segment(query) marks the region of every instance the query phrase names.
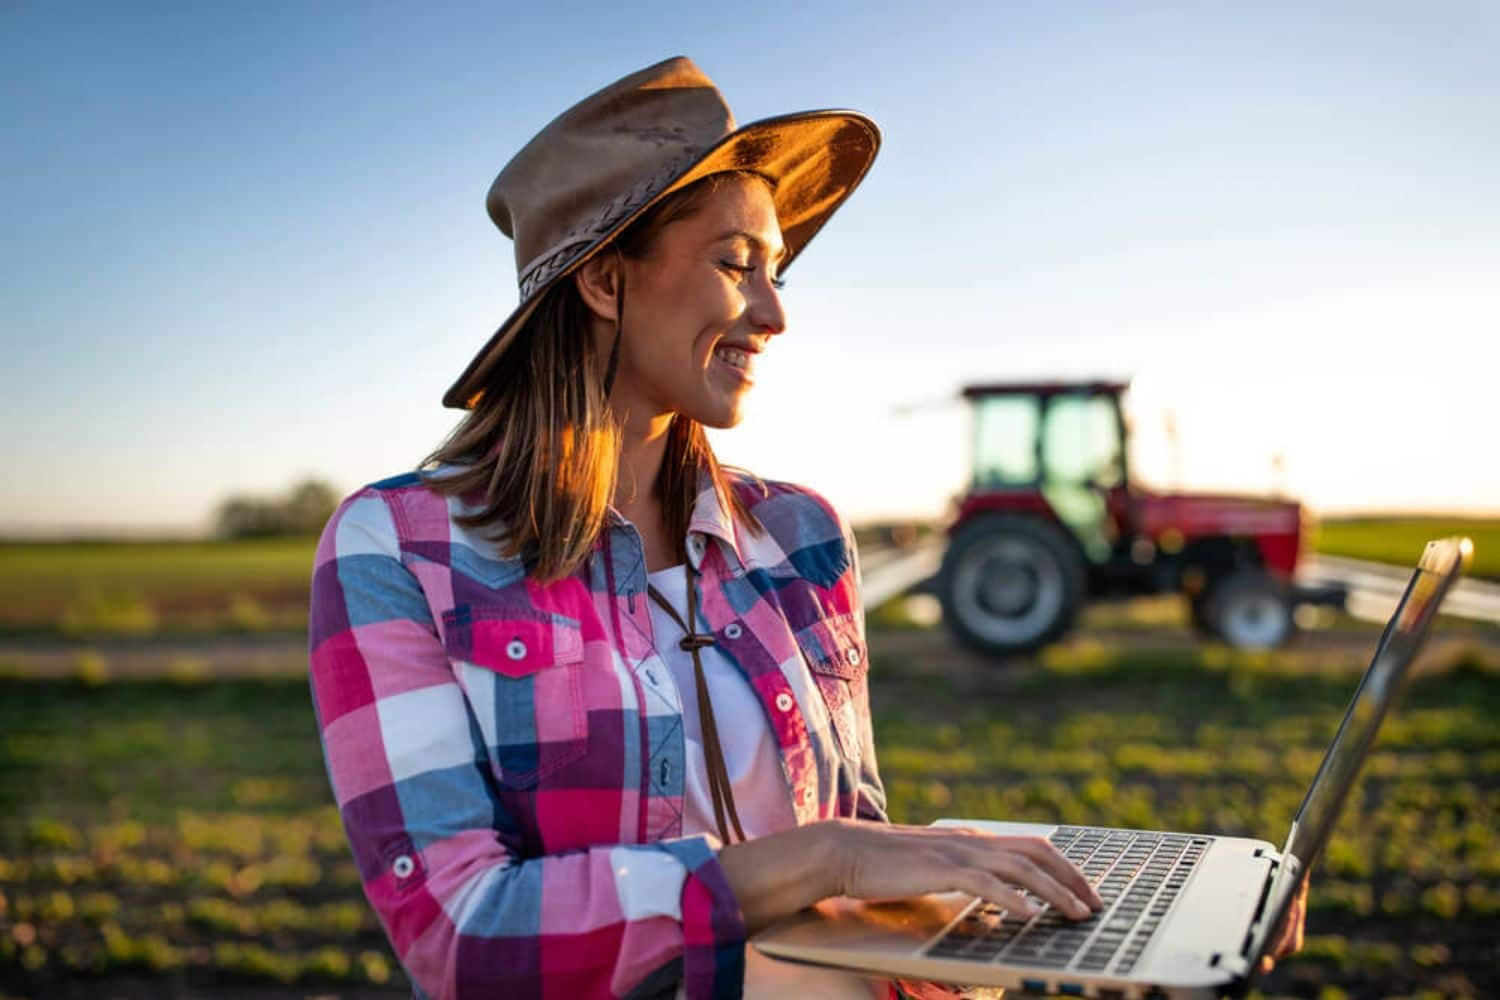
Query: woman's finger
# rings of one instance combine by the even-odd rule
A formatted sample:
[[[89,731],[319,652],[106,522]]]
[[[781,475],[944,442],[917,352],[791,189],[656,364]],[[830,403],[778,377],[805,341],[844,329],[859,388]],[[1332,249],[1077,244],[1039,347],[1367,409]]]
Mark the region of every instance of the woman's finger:
[[[1025,855],[1048,871],[1054,878],[1087,903],[1095,908],[1102,907],[1103,901],[1082,871],[1048,840],[1040,837],[997,837],[996,840]]]
[[[1050,903],[1063,913],[1076,919],[1087,917],[1092,911],[1090,906],[1025,855],[1008,852],[997,857],[991,856],[986,865],[989,871],[1011,883],[1025,888]]]
[[[980,869],[957,869],[954,889],[982,898],[1001,907],[1008,913],[1030,917],[1042,913],[1042,908],[1024,897],[1021,892],[992,874]]]
[[[1300,950],[1304,942],[1305,923],[1308,891],[1308,883],[1304,880],[1299,888],[1286,917],[1281,926],[1273,953],[1277,957],[1286,957]]]

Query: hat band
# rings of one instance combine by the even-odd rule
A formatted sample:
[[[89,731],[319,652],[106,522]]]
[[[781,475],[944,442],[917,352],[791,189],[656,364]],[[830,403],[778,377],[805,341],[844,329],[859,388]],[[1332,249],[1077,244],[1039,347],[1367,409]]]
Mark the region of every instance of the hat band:
[[[520,297],[525,300],[544,287],[588,250],[594,248],[614,231],[616,227],[664,191],[698,156],[698,146],[688,146],[654,173],[622,194],[607,202],[592,216],[571,230],[561,239],[526,265],[518,274]]]

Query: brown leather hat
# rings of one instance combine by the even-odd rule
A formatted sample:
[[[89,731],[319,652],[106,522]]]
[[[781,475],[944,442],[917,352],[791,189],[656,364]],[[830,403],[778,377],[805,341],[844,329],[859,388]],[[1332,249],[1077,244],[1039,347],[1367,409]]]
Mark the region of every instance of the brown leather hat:
[[[711,173],[751,169],[772,182],[777,213],[787,253],[782,272],[860,182],[878,151],[880,133],[871,119],[850,110],[811,110],[761,120],[738,128],[720,91],[688,58],[678,56],[624,77],[573,106],[546,126],[503,169],[488,193],[487,210],[500,231],[514,240],[521,301],[442,398],[445,407],[470,408],[543,293],[593,255],[659,199]]]

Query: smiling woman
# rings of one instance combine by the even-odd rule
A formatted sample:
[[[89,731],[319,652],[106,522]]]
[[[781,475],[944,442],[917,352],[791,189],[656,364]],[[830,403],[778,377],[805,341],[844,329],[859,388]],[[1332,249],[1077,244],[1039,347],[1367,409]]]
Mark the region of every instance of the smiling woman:
[[[777,290],[783,271],[861,180],[879,145],[874,123],[852,111],[809,111],[736,127],[717,89],[689,60],[677,58],[645,69],[599,91],[553,121],[509,163],[490,190],[489,214],[515,243],[522,301],[444,397],[469,414],[420,470],[367,486],[340,504],[321,540],[313,586],[311,672],[328,770],[366,893],[413,982],[426,997],[809,996],[864,998],[947,991],[772,961],[745,947],[749,933],[828,896],[880,898],[959,889],[1032,913],[1021,887],[1078,918],[1100,902],[1081,874],[1046,841],[889,824],[873,744],[857,556],[850,526],[817,492],[718,465],[703,430],[740,423],[758,357],[788,326]]]
[[[641,340],[620,358],[621,385],[615,387],[618,409],[633,416],[673,413],[711,427],[728,428],[740,422],[746,391],[753,383],[753,360],[787,324],[777,293],[779,261],[785,256],[770,183],[757,174],[740,172],[711,175],[668,202],[675,224],[668,226],[647,216],[637,236],[625,235],[619,242],[621,255],[593,258],[578,273],[578,288],[595,316],[594,335],[599,340],[627,326]],[[615,290],[621,282],[629,286],[632,312],[625,324],[617,324]]]

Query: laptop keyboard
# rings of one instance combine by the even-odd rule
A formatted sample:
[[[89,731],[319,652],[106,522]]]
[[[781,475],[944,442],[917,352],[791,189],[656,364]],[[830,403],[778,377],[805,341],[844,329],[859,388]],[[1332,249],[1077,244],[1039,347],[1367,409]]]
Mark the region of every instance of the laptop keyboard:
[[[1060,827],[1049,839],[1062,853],[1081,868],[1104,902],[1104,908],[1083,921],[1070,920],[1042,901],[1032,898],[1046,908],[1034,918],[1011,914],[994,904],[981,901],[926,950],[927,956],[1094,972],[1130,973],[1190,875],[1202,859],[1212,838],[1103,828]]]

